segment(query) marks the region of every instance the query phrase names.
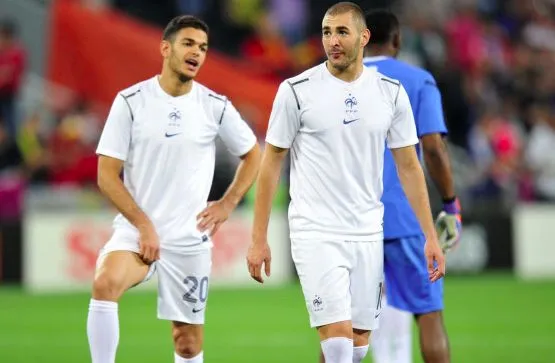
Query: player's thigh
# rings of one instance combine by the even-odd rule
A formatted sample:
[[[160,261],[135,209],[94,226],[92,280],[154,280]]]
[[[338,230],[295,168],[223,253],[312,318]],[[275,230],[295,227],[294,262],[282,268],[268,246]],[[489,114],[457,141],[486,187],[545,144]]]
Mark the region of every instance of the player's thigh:
[[[386,290],[386,294],[390,305],[398,309],[408,311],[414,314],[426,313],[443,309],[443,279],[433,283],[429,281],[429,277],[424,250],[425,240],[423,235],[417,235],[393,240],[384,245]]]
[[[383,285],[383,242],[379,240],[377,241],[359,242],[353,243],[354,251],[356,258],[356,265],[353,269],[351,276],[352,320],[353,328],[362,331],[370,331],[378,328],[379,324],[379,318],[381,311],[381,301]]]
[[[158,285],[158,318],[182,323],[204,325],[205,310],[208,296],[211,266],[211,248],[206,250],[192,254],[184,254],[161,249],[161,258],[157,263]]]
[[[292,255],[302,288],[310,320],[311,327],[318,327],[343,321],[351,321],[349,284],[349,277],[351,262],[348,250],[344,241],[300,240],[292,240]]]
[[[125,291],[133,286],[150,277],[155,268],[155,265],[146,265],[138,255],[134,246],[138,246],[138,241],[127,235],[116,232],[101,250],[98,256],[93,287],[93,297],[98,298],[117,298]]]

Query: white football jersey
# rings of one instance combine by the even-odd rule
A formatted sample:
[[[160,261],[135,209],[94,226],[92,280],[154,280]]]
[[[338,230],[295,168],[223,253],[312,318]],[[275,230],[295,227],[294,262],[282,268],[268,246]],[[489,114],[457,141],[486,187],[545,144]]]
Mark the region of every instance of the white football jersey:
[[[162,89],[157,76],[119,92],[115,99],[103,130],[96,153],[124,160],[124,183],[134,200],[153,222],[163,247],[177,249],[210,245],[209,237],[198,231],[196,217],[206,206],[215,168],[215,140],[219,136],[233,155],[240,156],[245,154],[256,144],[256,137],[228,99],[195,82],[190,93],[177,97],[170,96]],[[138,235],[138,230],[120,213],[114,220],[114,229],[127,231]]]
[[[289,217],[291,238],[302,239],[335,238],[356,241],[376,240],[383,237],[383,206],[380,200],[383,192],[383,166],[386,143],[391,148],[399,148],[417,144],[418,140],[412,111],[407,94],[399,82],[365,67],[360,77],[352,82],[346,82],[334,77],[323,63],[283,82],[280,86],[274,102],[266,138],[268,143],[277,147],[290,149],[291,164]]]

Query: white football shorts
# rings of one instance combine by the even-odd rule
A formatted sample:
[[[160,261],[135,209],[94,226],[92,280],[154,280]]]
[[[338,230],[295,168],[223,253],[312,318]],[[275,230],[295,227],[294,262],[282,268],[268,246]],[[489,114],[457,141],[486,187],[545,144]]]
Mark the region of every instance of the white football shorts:
[[[292,255],[300,280],[312,328],[342,321],[351,321],[354,329],[373,330],[378,328],[381,309],[381,291],[383,287],[383,240],[358,242],[339,240],[317,240],[293,239],[292,244]]]
[[[168,250],[162,247],[160,251],[160,259],[152,264],[146,277],[141,283],[148,281],[156,272],[158,276],[158,301],[157,314],[159,319],[182,322],[190,324],[204,324],[205,311],[208,294],[211,268],[211,247],[196,251],[190,254]],[[136,235],[121,231],[115,231],[111,238],[100,251],[97,261],[97,266],[108,253],[116,251],[124,251],[139,252],[139,243]]]

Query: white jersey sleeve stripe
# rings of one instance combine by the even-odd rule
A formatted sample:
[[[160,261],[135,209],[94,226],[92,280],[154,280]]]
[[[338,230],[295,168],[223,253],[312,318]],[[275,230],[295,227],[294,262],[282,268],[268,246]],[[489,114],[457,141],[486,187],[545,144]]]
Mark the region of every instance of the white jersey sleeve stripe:
[[[96,152],[98,154],[116,158],[125,161],[128,156],[131,138],[131,126],[134,116],[129,103],[124,95],[118,94],[115,98],[105,124]]]

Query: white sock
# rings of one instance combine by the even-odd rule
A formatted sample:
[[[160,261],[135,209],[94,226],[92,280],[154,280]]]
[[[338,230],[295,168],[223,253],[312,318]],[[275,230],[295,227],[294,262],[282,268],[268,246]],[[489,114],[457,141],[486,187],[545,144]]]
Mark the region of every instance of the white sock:
[[[87,326],[87,331],[92,363],[115,363],[116,352],[119,341],[119,332],[118,305],[116,302],[106,301],[102,301],[91,299],[89,307]]]
[[[180,356],[176,353],[174,353],[174,363],[203,363],[203,352],[201,351],[198,355],[192,358],[187,359]]]
[[[353,347],[353,363],[360,363],[364,359],[367,354],[369,347],[368,345],[364,346]]]
[[[353,340],[348,338],[342,337],[333,337],[325,340],[321,342],[322,351],[324,355],[326,363],[353,363]]]
[[[371,333],[371,341],[373,360],[376,363],[412,363],[412,349],[411,345],[412,333],[412,313],[399,310],[388,305],[383,300],[383,309],[380,319],[380,327]]]

